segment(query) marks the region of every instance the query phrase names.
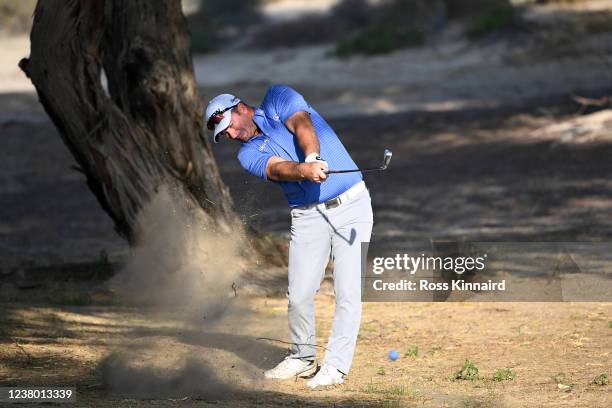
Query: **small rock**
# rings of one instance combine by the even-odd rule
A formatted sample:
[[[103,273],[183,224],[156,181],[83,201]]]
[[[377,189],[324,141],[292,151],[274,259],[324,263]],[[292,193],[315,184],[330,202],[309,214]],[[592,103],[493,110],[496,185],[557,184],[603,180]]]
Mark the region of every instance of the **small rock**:
[[[569,392],[571,391],[571,387],[572,386],[559,383],[560,384],[557,384],[559,390],[561,390],[565,392]]]

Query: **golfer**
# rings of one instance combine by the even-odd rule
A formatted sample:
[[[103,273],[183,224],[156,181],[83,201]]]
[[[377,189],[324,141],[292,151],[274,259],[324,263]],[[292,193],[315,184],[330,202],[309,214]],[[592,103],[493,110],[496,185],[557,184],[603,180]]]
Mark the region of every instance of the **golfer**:
[[[327,175],[327,169],[357,169],[356,165],[331,127],[304,99],[301,94],[288,86],[274,85],[268,91],[259,107],[249,106],[233,95],[221,94],[211,100],[206,110],[207,127],[212,131],[215,144],[222,137],[241,142],[238,159],[244,169],[261,179],[275,183],[282,189],[291,210],[291,233],[288,268],[288,321],[292,344],[291,354],[273,368],[263,373],[267,379],[285,379],[310,376],[317,371],[314,297],[319,289],[330,254],[334,262],[334,285],[336,304],[331,336],[327,345],[321,368],[307,384],[311,388],[342,383],[351,366],[361,319],[361,243],[370,241],[373,219],[370,196],[363,181],[361,172]]]

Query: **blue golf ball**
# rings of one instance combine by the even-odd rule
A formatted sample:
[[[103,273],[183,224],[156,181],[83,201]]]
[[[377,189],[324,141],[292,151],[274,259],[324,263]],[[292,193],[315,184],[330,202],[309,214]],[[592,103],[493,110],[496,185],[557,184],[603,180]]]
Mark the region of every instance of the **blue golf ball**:
[[[391,350],[388,352],[388,356],[389,360],[394,361],[396,361],[400,356],[400,354],[395,350]]]

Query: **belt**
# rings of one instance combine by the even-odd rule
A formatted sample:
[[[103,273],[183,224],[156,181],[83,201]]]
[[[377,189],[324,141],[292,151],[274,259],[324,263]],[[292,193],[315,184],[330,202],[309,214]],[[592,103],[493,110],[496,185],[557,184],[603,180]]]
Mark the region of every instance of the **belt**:
[[[312,204],[300,207],[296,207],[301,210],[307,210],[315,208],[322,210],[326,209],[330,209],[338,207],[342,203],[346,202],[355,197],[365,190],[366,190],[366,186],[364,181],[360,181],[360,182],[356,184],[343,193],[336,197],[322,203]]]

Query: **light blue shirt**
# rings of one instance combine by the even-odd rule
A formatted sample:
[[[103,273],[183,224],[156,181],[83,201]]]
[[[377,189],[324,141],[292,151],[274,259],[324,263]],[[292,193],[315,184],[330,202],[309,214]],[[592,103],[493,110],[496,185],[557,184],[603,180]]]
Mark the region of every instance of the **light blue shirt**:
[[[238,159],[245,170],[258,177],[267,180],[266,171],[267,161],[273,156],[278,156],[289,161],[304,162],[305,156],[298,143],[297,139],[288,129],[285,124],[289,117],[302,110],[309,113],[320,143],[320,156],[327,161],[330,169],[357,169],[356,165],[334,131],[324,119],[304,100],[303,96],[290,87],[282,85],[273,85],[269,89],[260,107],[255,110],[254,121],[261,130],[262,134],[252,138],[247,142],[243,142],[238,153]],[[361,172],[353,173],[335,174],[329,175],[326,181],[320,184],[309,181],[293,182],[281,181],[276,183],[281,187],[290,207],[295,207],[324,202],[341,194],[363,179]]]

